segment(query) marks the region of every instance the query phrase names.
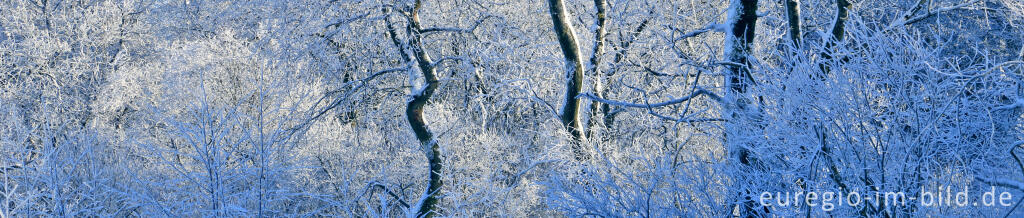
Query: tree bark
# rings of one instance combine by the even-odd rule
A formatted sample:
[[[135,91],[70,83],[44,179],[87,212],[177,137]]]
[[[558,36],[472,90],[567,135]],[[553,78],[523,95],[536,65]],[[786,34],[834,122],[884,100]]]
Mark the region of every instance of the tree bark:
[[[833,50],[836,46],[844,40],[845,34],[845,24],[848,19],[849,15],[848,11],[852,5],[848,0],[836,0],[836,16],[831,31],[831,38],[826,39],[825,50],[820,54],[824,61],[832,61],[834,53]],[[831,74],[831,68],[829,63],[822,63],[820,67],[822,71],[821,79],[824,79],[827,75]]]
[[[438,80],[433,61],[423,48],[421,41],[421,27],[418,12],[422,6],[422,2],[417,0],[408,16],[410,33],[409,35],[408,46],[412,47],[412,53],[418,69],[424,78],[424,83],[422,89],[413,91],[405,111],[407,119],[428,161],[429,168],[428,185],[422,200],[418,205],[416,217],[432,217],[437,213],[435,208],[439,201],[439,195],[442,184],[440,172],[443,166],[440,155],[439,146],[423,117],[423,110],[438,86]],[[398,39],[394,29],[388,21],[388,32],[394,43],[398,46],[404,61],[411,61],[405,48]]]
[[[728,79],[728,83],[732,93],[739,94],[746,93],[747,86],[753,82],[749,71],[750,65],[748,58],[750,54],[750,44],[755,38],[755,29],[757,17],[756,11],[758,4],[758,0],[731,0],[729,22],[731,25],[730,30],[726,37],[726,46],[725,55],[731,63],[735,63],[740,65],[726,65],[729,72]]]
[[[590,59],[591,63],[591,70],[594,80],[593,93],[601,98],[605,98],[605,92],[604,79],[600,68],[601,58],[604,54],[606,30],[606,0],[593,0],[596,8],[596,24],[597,28],[595,32],[595,43],[592,55]],[[596,101],[592,101],[591,106],[590,127],[590,135],[593,136],[593,132],[600,128],[593,128],[600,123],[597,118],[606,113],[610,107],[606,104]]]
[[[759,191],[752,187],[745,180],[753,178],[754,170],[758,169],[756,159],[747,148],[755,145],[747,143],[743,137],[751,137],[744,133],[745,125],[750,125],[752,120],[751,110],[748,105],[753,104],[746,96],[748,87],[754,83],[750,72],[751,64],[748,58],[751,54],[750,44],[754,41],[755,37],[758,4],[758,0],[731,0],[727,20],[730,28],[726,35],[725,46],[725,55],[728,61],[735,64],[727,65],[727,77],[725,83],[728,87],[726,98],[732,101],[726,112],[731,118],[727,124],[724,137],[725,144],[735,167],[737,175],[733,175],[737,194],[740,198],[738,204],[730,208],[737,208],[741,217],[761,217],[768,213],[767,208],[759,206],[752,196]]]
[[[555,33],[559,42],[565,60],[566,68],[565,76],[566,82],[566,92],[563,106],[561,111],[560,120],[572,137],[572,147],[576,160],[581,161],[587,159],[587,154],[582,148],[581,142],[585,140],[579,114],[580,102],[577,97],[582,91],[583,75],[584,71],[578,43],[563,2],[562,0],[548,0],[550,14],[552,18]]]
[[[844,40],[845,27],[845,23],[849,17],[849,10],[852,5],[848,0],[837,0],[837,9],[835,21],[831,31],[833,40],[839,42]]]
[[[800,4],[799,0],[786,0],[786,12],[789,28],[789,34],[792,41],[795,46],[799,47],[801,40],[802,36],[800,18]]]

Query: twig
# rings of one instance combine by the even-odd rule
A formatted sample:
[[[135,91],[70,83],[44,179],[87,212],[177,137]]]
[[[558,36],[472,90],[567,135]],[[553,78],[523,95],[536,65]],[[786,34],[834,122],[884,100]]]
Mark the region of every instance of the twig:
[[[401,198],[396,194],[382,184],[375,182],[371,182],[368,184],[367,191],[368,191],[373,188],[379,188],[383,190],[389,195],[394,198],[405,208],[410,208],[410,205]],[[362,195],[365,195],[365,191],[364,194]]]
[[[617,101],[601,98],[597,96],[592,93],[583,93],[578,96],[579,97],[587,98],[596,101],[612,105],[628,107],[643,108],[649,109],[654,108],[667,106],[682,103],[701,95],[705,95],[712,99],[716,101],[721,102],[721,97],[707,90],[698,88],[693,92],[690,95],[680,98],[657,103],[645,103],[643,104]]]
[[[466,33],[470,33],[474,31],[478,27],[488,18],[497,18],[496,16],[488,15],[476,21],[472,27],[468,28],[441,27],[434,27],[422,29],[419,33],[425,34],[435,32],[445,32]]]
[[[923,14],[916,16],[912,16],[915,12],[920,10],[920,7],[924,7],[922,5],[918,5],[908,13],[904,17],[904,18],[895,22],[885,29],[887,31],[900,26],[910,25],[941,13],[949,12],[950,11],[964,9],[964,7],[980,2],[980,0],[974,0],[963,3],[947,7],[943,7],[935,9],[926,9],[927,11]]]

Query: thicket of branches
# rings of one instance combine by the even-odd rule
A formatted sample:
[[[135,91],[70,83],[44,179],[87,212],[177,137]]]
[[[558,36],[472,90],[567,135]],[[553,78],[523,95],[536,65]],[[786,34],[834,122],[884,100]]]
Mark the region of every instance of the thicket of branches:
[[[440,216],[763,217],[786,216],[1003,216],[1024,214],[1019,207],[880,205],[865,204],[828,210],[814,207],[763,207],[754,203],[761,192],[836,190],[915,193],[947,186],[983,193],[993,186],[1024,197],[1024,115],[1024,3],[1014,0],[970,0],[774,1],[740,0],[682,1],[570,0],[518,1],[513,0],[183,1],[120,0],[114,1],[0,0],[0,212],[0,216],[342,216],[349,217]]]

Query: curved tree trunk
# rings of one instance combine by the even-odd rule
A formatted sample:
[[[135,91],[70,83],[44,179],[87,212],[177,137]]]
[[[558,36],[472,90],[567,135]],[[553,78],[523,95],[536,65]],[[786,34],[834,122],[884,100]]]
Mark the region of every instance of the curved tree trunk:
[[[576,159],[580,161],[588,159],[587,154],[582,147],[581,142],[585,139],[579,113],[580,101],[577,97],[582,91],[584,71],[579,47],[574,31],[570,22],[562,0],[548,0],[550,14],[552,18],[555,33],[559,42],[565,60],[566,68],[565,76],[566,82],[566,92],[560,117],[561,121],[572,137],[572,148]]]
[[[428,161],[429,168],[428,185],[416,211],[416,217],[433,217],[437,212],[435,208],[439,201],[439,196],[442,185],[440,172],[443,167],[438,144],[424,119],[423,110],[437,88],[439,84],[433,61],[423,48],[421,41],[421,29],[418,13],[422,5],[421,1],[417,0],[409,15],[408,23],[410,32],[407,46],[411,47],[412,53],[418,69],[424,78],[423,87],[419,90],[413,90],[405,110],[406,117]],[[389,34],[393,43],[398,47],[404,62],[414,61],[408,57],[408,51],[398,38],[395,30],[391,25],[390,21],[386,20]]]
[[[434,215],[434,206],[438,201],[438,197],[442,183],[441,184],[440,172],[442,168],[439,147],[423,118],[423,108],[437,87],[438,81],[434,77],[433,81],[428,81],[420,92],[414,94],[413,98],[408,102],[406,110],[406,115],[411,127],[420,143],[428,160],[430,169],[429,176],[429,183],[425,194],[426,196],[417,211],[417,216],[423,216],[430,217]],[[433,71],[432,67],[427,70]],[[425,76],[431,73],[424,73]]]
[[[425,79],[425,83],[423,89],[413,93],[412,99],[408,101],[405,113],[409,123],[419,142],[422,150],[424,151],[429,163],[429,183],[425,194],[426,196],[417,211],[417,216],[431,217],[434,213],[434,206],[438,201],[438,196],[442,184],[440,176],[442,165],[439,148],[437,143],[423,118],[423,109],[438,86],[438,81],[435,73],[435,69],[431,66],[430,57],[419,48],[416,54],[419,68]]]

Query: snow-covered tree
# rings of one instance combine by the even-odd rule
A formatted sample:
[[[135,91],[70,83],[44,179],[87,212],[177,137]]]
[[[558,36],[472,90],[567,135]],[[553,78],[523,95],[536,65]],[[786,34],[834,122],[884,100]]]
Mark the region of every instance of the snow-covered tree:
[[[875,217],[942,216],[1019,216],[1024,192],[1023,144],[1024,4],[1016,0],[884,0],[862,1],[655,0],[443,1],[422,0],[174,1],[131,0],[0,0],[0,120],[0,217],[56,216],[257,217],[298,216],[385,217],[479,216],[722,217],[854,216]],[[919,203],[844,205],[760,203],[762,193],[857,192],[864,196],[898,191],[907,195],[950,188],[971,193],[972,203],[992,188],[1012,195],[1008,205],[923,205]]]

